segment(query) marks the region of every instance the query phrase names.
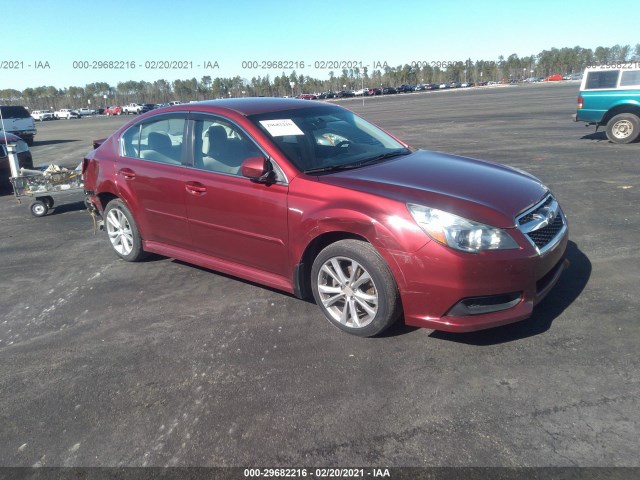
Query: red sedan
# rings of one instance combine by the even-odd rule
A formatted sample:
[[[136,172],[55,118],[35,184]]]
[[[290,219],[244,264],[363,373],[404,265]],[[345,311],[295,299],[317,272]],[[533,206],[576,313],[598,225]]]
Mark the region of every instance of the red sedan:
[[[154,110],[126,124],[86,157],[83,166],[85,189],[93,209],[102,216],[111,247],[126,261],[138,261],[151,251],[302,296],[312,295],[327,319],[340,329],[363,337],[378,334],[400,319],[409,325],[456,332],[484,329],[521,320],[531,315],[534,307],[556,283],[566,266],[567,221],[554,195],[533,175],[485,161],[414,149],[346,109],[336,105],[292,99],[256,98],[200,102]]]

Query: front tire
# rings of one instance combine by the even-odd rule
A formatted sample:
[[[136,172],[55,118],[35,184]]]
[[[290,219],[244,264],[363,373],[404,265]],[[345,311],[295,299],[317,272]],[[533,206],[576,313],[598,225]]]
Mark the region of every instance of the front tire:
[[[119,199],[114,199],[109,202],[106,207],[104,212],[105,222],[105,228],[112,247],[118,256],[129,262],[133,262],[141,260],[146,256],[142,246],[142,240],[133,216],[124,203]]]
[[[342,330],[361,337],[369,337],[381,333],[397,321],[402,311],[398,289],[394,278],[387,264],[371,244],[357,240],[342,240],[328,246],[320,252],[314,261],[311,273],[311,281],[312,291],[316,302],[324,314],[331,323]]]
[[[48,212],[49,208],[46,203],[42,200],[35,200],[30,206],[30,210],[32,214],[36,217],[41,217],[45,216]]]
[[[614,143],[625,144],[634,142],[640,135],[640,119],[636,115],[629,113],[622,113],[611,118],[607,124],[606,133],[609,140]]]

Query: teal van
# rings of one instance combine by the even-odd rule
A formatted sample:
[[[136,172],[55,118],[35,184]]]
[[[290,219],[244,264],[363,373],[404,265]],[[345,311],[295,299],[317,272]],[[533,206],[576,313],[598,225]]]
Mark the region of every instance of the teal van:
[[[640,135],[640,63],[621,63],[585,69],[581,84],[577,108],[576,121],[581,121],[591,125],[596,125],[596,132],[600,126],[606,126],[606,133],[609,140],[615,143],[630,143],[638,139]]]

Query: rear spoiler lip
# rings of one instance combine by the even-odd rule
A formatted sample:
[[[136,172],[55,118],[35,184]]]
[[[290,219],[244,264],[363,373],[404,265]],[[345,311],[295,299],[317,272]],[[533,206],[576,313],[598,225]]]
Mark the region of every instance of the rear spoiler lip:
[[[103,143],[108,139],[106,138],[101,138],[103,139],[99,139],[93,140],[93,148],[96,149]]]

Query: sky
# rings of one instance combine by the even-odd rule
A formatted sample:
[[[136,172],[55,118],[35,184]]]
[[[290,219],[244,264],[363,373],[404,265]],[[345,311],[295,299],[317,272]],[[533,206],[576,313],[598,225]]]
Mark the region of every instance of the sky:
[[[327,80],[332,69],[338,77],[343,66],[391,67],[418,62],[494,60],[514,53],[521,57],[536,54],[546,49],[580,46],[586,48],[640,43],[637,15],[623,15],[600,0],[457,0],[453,2],[426,0],[320,0],[108,0],[36,0],[29,3],[28,12],[18,9],[17,23],[4,14],[0,53],[0,89],[50,86],[65,88],[103,81],[113,86],[128,80],[145,81],[238,76],[248,78],[295,73]],[[8,0],[0,0],[1,12],[11,11]],[[10,29],[19,26],[14,34]]]

